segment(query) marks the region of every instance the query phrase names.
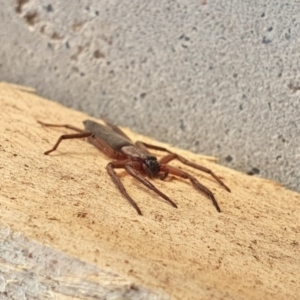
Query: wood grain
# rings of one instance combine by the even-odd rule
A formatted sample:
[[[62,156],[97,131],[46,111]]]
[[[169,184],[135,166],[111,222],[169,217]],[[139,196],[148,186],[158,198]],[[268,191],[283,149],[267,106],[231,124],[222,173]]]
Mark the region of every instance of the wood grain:
[[[191,187],[189,182],[172,177],[164,182],[155,179],[154,184],[178,204],[178,210],[172,207],[120,170],[122,180],[131,196],[136,200],[144,215],[140,217],[120,194],[106,173],[105,167],[109,160],[91,145],[81,140],[64,141],[55,153],[44,157],[43,152],[50,149],[60,135],[71,131],[60,128],[44,128],[36,120],[55,123],[67,123],[79,127],[88,116],[37,96],[32,90],[4,83],[0,83],[0,124],[1,128],[0,161],[1,186],[0,195],[0,221],[15,232],[20,232],[30,240],[35,241],[104,270],[111,271],[140,286],[175,299],[299,299],[300,249],[300,195],[284,188],[277,183],[249,176],[218,165],[212,159],[176,149],[178,153],[215,171],[231,189],[233,193],[228,193],[205,174],[181,165],[213,191],[223,211],[218,214],[210,201]],[[161,145],[165,145],[124,129],[132,139]],[[177,167],[181,163],[171,162]]]

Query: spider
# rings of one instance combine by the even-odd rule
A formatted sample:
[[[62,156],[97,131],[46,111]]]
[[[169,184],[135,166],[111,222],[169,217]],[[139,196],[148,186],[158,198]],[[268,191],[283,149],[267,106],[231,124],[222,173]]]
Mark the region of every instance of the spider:
[[[203,185],[194,177],[188,173],[167,164],[175,158],[184,164],[209,174],[224,188],[230,193],[230,189],[222,182],[223,181],[209,169],[194,163],[177,154],[172,152],[165,148],[159,146],[153,145],[138,141],[134,144],[130,139],[118,126],[114,125],[108,121],[103,125],[91,120],[83,121],[85,130],[69,125],[50,124],[38,121],[41,125],[55,127],[64,127],[78,132],[79,133],[62,135],[57,141],[53,148],[43,153],[47,155],[56,150],[63,139],[88,138],[88,141],[113,160],[107,164],[106,169],[110,177],[121,193],[135,209],[138,214],[142,215],[140,208],[127,192],[120,179],[114,169],[120,168],[124,168],[128,173],[168,202],[177,209],[177,204],[159,190],[148,180],[142,175],[146,175],[150,178],[159,177],[163,180],[170,174],[181,177],[185,179],[189,179],[193,186],[198,190],[206,195],[212,202],[217,211],[222,212],[213,194],[208,188]],[[156,157],[147,150],[150,149],[157,150],[169,153],[158,161]]]

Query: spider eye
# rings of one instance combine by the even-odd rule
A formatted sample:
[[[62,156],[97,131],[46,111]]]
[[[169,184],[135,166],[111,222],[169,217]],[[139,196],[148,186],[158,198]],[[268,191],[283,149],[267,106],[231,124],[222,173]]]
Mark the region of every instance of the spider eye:
[[[145,164],[147,168],[149,177],[152,177],[156,175],[160,172],[160,167],[159,163],[156,158],[156,157],[149,156],[145,161]]]

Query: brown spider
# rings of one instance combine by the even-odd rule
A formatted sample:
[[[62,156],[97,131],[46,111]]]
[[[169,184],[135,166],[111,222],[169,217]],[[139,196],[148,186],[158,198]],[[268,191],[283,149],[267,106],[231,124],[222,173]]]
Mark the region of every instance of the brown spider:
[[[143,142],[137,142],[133,144],[127,135],[118,127],[105,120],[106,126],[102,125],[90,120],[84,120],[85,131],[70,125],[65,125],[49,124],[39,121],[40,125],[56,127],[64,127],[80,133],[62,135],[58,140],[52,149],[45,152],[46,155],[56,150],[61,141],[65,139],[85,138],[101,151],[111,158],[116,160],[109,163],[106,168],[109,175],[119,190],[136,210],[139,215],[142,215],[141,211],[133,199],[130,197],[120,179],[114,170],[116,168],[124,168],[129,174],[170,203],[173,207],[177,208],[177,204],[159,190],[142,175],[146,175],[150,178],[156,177],[160,174],[161,181],[166,178],[168,174],[172,174],[190,180],[194,187],[210,198],[218,212],[222,212],[212,192],[195,178],[188,173],[174,167],[167,165],[171,160],[176,159],[187,165],[195,168],[209,174],[222,186],[230,193],[230,190],[211,170],[191,162],[183,157],[168,150],[162,147],[148,144]],[[167,152],[169,154],[158,161],[156,157],[149,152],[147,148]]]

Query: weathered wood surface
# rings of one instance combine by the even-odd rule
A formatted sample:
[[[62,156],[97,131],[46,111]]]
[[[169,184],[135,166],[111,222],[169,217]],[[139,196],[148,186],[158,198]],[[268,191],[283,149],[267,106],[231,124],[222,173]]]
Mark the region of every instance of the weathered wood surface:
[[[204,157],[180,150],[175,150],[188,158],[213,170],[222,177],[225,183],[232,189],[232,193],[228,193],[208,176],[196,170],[183,166],[213,191],[223,211],[218,214],[210,201],[191,187],[189,182],[172,177],[164,182],[155,179],[154,184],[173,199],[178,205],[178,209],[173,208],[122,171],[122,180],[131,196],[136,200],[144,215],[139,217],[136,212],[119,193],[106,172],[105,167],[109,160],[91,145],[81,140],[63,141],[58,150],[49,156],[44,156],[43,152],[50,149],[60,135],[71,131],[60,128],[44,128],[36,120],[58,123],[68,123],[80,128],[83,120],[88,118],[85,114],[65,108],[56,103],[45,100],[25,88],[0,83],[0,173],[1,177],[0,198],[0,218],[2,226],[8,226],[15,232],[20,232],[30,240],[35,241],[104,270],[112,271],[138,286],[178,299],[299,299],[300,291],[300,195],[284,188],[277,183],[249,176],[221,166]],[[125,130],[133,139],[160,144],[150,139]],[[180,166],[177,162],[171,163]]]

